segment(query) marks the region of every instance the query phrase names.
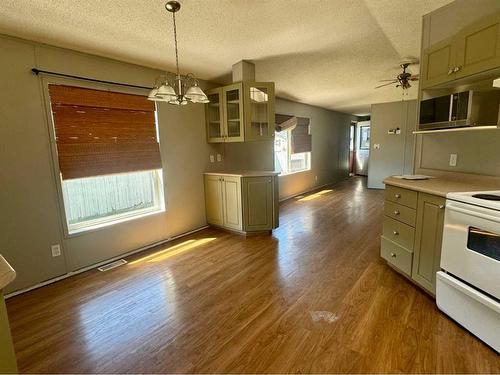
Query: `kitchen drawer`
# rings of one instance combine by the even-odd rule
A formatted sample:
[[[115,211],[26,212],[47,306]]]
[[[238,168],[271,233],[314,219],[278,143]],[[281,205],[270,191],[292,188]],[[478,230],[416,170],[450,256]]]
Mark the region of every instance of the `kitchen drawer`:
[[[417,205],[417,197],[418,193],[415,191],[397,187],[391,185],[387,185],[385,191],[385,200],[397,203],[411,208],[416,209]]]
[[[388,201],[384,201],[384,214],[398,221],[402,222],[411,226],[415,228],[416,216],[416,210],[399,204]]]
[[[392,265],[407,275],[411,276],[412,263],[413,253],[409,251],[388,239],[383,236],[381,238],[381,256],[386,260]]]
[[[415,232],[415,228],[386,216],[385,215],[383,223],[383,236],[387,238],[401,246],[411,251],[413,251]]]

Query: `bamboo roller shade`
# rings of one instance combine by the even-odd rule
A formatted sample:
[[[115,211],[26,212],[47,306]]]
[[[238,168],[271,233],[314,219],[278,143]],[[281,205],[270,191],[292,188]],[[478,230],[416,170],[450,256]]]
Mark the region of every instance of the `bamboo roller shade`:
[[[310,118],[297,117],[289,115],[275,114],[276,130],[278,131],[291,130],[291,152],[292,154],[312,151],[312,137],[310,133]]]
[[[154,169],[161,168],[160,150],[156,132],[154,103],[142,96],[68,86],[51,84],[49,90],[60,170],[63,180],[70,179]]]

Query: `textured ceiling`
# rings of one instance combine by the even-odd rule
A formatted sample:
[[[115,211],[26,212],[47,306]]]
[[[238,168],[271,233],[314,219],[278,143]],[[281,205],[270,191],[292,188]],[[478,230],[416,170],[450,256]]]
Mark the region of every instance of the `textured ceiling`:
[[[368,113],[370,104],[402,99],[401,90],[391,86],[375,90],[378,80],[390,78],[398,73],[398,62],[407,57],[418,57],[420,53],[421,16],[451,1],[449,0],[183,0],[181,10],[177,17],[181,72],[192,72],[201,78],[225,83],[229,81],[232,64],[244,58],[256,63],[256,79],[264,81],[275,81],[278,96],[314,105],[356,114]],[[1,0],[0,15],[0,32],[59,46],[157,68],[173,70],[174,60],[171,16],[164,9],[165,0],[88,0],[84,1],[64,0]],[[416,98],[416,88],[411,88],[407,98]],[[418,73],[417,65],[411,69],[413,73]]]

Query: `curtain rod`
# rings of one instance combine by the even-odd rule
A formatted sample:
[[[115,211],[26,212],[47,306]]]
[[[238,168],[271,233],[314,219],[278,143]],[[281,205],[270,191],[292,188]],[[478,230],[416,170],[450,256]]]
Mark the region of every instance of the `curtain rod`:
[[[151,90],[152,88],[153,87],[142,86],[111,81],[109,81],[90,78],[72,75],[55,72],[48,71],[42,70],[36,68],[32,68],[31,70],[33,74],[38,75],[41,73],[57,76],[77,79],[95,82],[129,87],[136,88]]]

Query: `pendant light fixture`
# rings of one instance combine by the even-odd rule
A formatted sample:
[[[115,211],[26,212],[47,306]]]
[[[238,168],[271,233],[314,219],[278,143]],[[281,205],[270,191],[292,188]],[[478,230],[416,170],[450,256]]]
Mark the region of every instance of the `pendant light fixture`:
[[[176,62],[176,74],[168,73],[157,78],[155,86],[151,91],[148,97],[149,100],[167,102],[174,105],[185,105],[189,103],[209,103],[208,98],[199,86],[199,83],[195,76],[191,73],[184,76],[180,75],[178,54],[177,35],[175,13],[179,11],[181,6],[178,1],[173,0],[167,2],[165,5],[166,10],[172,14],[173,18],[173,24]]]

